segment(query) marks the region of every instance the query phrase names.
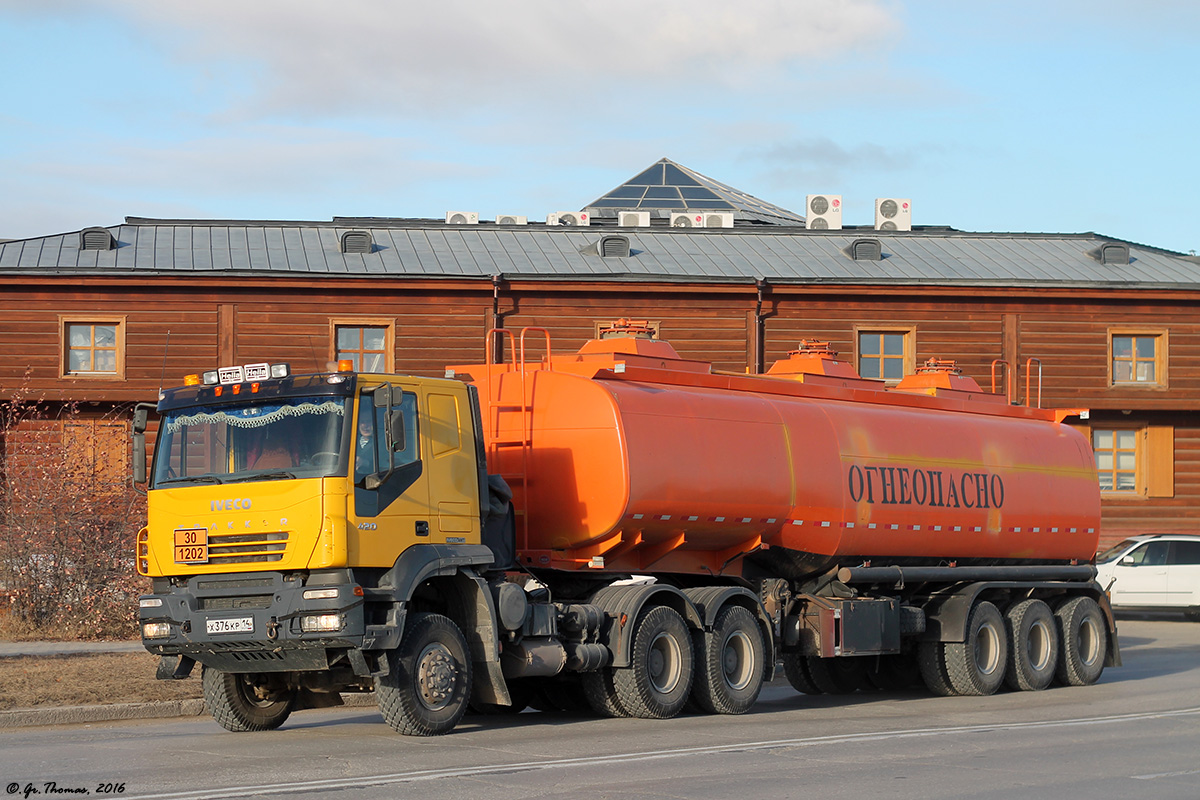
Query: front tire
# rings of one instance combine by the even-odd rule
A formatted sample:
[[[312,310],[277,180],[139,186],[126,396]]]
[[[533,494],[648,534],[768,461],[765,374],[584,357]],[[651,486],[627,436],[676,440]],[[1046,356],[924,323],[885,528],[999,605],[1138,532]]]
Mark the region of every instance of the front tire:
[[[1107,647],[1107,629],[1100,606],[1090,597],[1081,596],[1065,601],[1055,612],[1060,634],[1061,648],[1056,674],[1061,683],[1073,686],[1082,686],[1094,684],[1102,674]]]
[[[717,614],[712,631],[696,638],[696,671],[693,696],[697,705],[708,713],[731,714],[742,714],[748,711],[756,701],[763,685],[765,647],[762,632],[753,614],[741,606],[727,606]]]
[[[266,681],[256,681],[251,674],[229,673],[204,666],[202,672],[202,686],[206,706],[215,720],[223,727],[232,732],[243,732],[273,730],[282,725],[290,715],[295,704],[296,694],[294,690],[271,688]]]
[[[688,628],[680,615],[668,606],[656,606],[642,613],[634,630],[630,667],[612,670],[613,683],[621,706],[634,718],[663,719],[678,715],[688,699],[693,682],[693,652]]]
[[[455,727],[467,710],[471,690],[472,668],[466,641],[456,624],[445,616],[433,613],[420,613],[411,616],[399,648],[389,653],[389,674],[375,678],[379,710],[390,727],[403,735],[428,736],[446,734]]]

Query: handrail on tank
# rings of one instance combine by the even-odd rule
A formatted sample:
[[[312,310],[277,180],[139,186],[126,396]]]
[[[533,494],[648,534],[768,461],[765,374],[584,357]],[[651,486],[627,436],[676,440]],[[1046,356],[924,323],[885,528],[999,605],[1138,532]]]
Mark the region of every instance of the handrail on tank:
[[[1041,408],[1042,404],[1042,361],[1035,357],[1029,357],[1026,363],[1026,396],[1025,405],[1029,408],[1031,396],[1030,388],[1031,382],[1031,369],[1033,361],[1038,363],[1037,408]]]
[[[531,327],[522,328],[520,334],[520,369],[524,371],[526,363],[526,354],[525,345],[527,333],[534,332],[539,332],[543,335],[545,342],[547,367],[551,361],[551,344],[550,333],[548,329],[541,327]]]
[[[1004,365],[1004,379],[1006,394],[1006,400],[1012,402],[1011,391],[1012,386],[1011,377],[1011,365],[1006,359],[994,359],[991,363],[991,393],[997,394],[996,369],[997,365]]]

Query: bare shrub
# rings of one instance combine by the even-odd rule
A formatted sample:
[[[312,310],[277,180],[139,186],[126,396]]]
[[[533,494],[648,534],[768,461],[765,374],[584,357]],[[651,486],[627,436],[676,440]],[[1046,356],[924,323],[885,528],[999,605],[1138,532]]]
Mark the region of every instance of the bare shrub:
[[[130,440],[124,407],[100,418],[83,414],[75,403],[53,404],[32,398],[23,390],[0,404],[0,437],[3,458],[0,476],[0,587],[6,596],[12,627],[35,630],[50,638],[81,638],[130,637],[136,634],[136,597],[147,590],[147,582],[136,573],[133,556],[136,534],[146,513],[143,497],[132,490],[129,480]]]

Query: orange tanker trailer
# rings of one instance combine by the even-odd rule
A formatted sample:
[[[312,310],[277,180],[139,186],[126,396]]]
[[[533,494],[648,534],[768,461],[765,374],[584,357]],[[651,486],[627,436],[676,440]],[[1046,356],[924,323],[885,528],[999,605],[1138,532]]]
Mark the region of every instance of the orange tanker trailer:
[[[754,588],[764,650],[780,649],[791,684],[805,692],[842,692],[917,680],[944,694],[989,694],[1005,682],[1023,689],[1094,682],[1105,665],[1120,663],[1111,611],[1089,565],[1099,537],[1100,501],[1092,453],[1086,438],[1062,422],[1081,412],[1013,405],[960,374],[952,363],[932,361],[893,387],[861,378],[824,343],[806,343],[762,376],[714,372],[708,363],[684,359],[642,323],[622,320],[573,355],[552,355],[547,333],[529,328],[516,337],[503,330],[513,361],[452,367],[447,372],[478,387],[489,469],[507,477],[514,494],[516,561],[552,590],[610,602],[613,574],[631,577],[634,586],[676,587],[689,598],[721,586]],[[635,635],[630,614],[621,614],[606,634],[616,646],[614,666],[583,677],[592,705],[616,714],[663,715],[663,707],[619,691]],[[706,631],[716,617],[702,611],[696,628]]]

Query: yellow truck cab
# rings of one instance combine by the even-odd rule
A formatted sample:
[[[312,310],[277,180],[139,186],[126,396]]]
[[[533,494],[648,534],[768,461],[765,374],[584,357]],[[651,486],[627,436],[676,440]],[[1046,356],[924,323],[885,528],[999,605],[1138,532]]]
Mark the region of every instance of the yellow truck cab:
[[[421,587],[446,576],[436,593],[473,608],[482,602],[487,619],[490,593],[472,571],[497,564],[496,551],[511,553],[511,523],[502,524],[494,550],[481,542],[490,502],[475,389],[457,380],[355,373],[347,370],[318,375],[293,375],[286,364],[250,364],[188,377],[186,386],[162,392],[152,474],[146,475],[144,444],[135,447],[135,480],[148,478],[148,524],[137,536],[137,568],[152,579],[153,591],[140,599],[140,623],[146,648],[163,657],[159,677],[184,677],[196,661],[205,666],[205,696],[219,722],[235,731],[276,727],[295,708],[339,704],[339,691],[371,691],[373,679],[391,671],[387,656],[398,647],[407,610],[420,605]],[[496,661],[496,646],[472,636],[479,660]],[[143,410],[135,420],[135,436],[143,443],[147,416]],[[482,698],[500,701],[484,680]],[[444,680],[438,691],[454,692],[454,685]]]

